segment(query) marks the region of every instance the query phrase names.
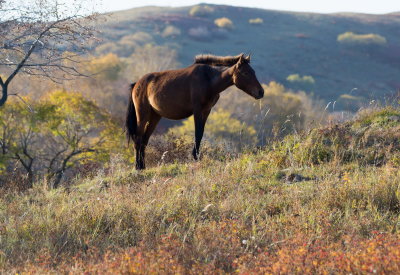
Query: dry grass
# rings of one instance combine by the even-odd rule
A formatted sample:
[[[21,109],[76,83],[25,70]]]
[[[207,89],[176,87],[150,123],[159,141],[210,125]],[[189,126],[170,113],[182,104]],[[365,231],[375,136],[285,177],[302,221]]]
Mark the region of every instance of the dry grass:
[[[99,170],[95,176],[76,180],[76,184],[67,189],[49,190],[38,182],[31,191],[23,193],[8,191],[0,198],[0,263],[5,272],[51,273],[68,272],[152,274],[157,273],[279,273],[364,273],[371,272],[398,274],[400,255],[399,241],[400,185],[400,173],[396,161],[383,161],[378,166],[373,163],[336,157],[342,148],[325,142],[324,146],[333,146],[337,149],[329,160],[314,162],[313,158],[305,157],[299,161],[296,157],[299,152],[311,154],[306,147],[308,140],[290,142],[297,139],[292,137],[263,150],[221,160],[205,155],[201,161],[156,166],[143,172],[137,172],[116,157],[107,169]],[[357,130],[365,121],[369,126],[382,121],[382,111],[360,116],[350,129]],[[396,124],[391,125],[394,114],[390,113],[390,123],[380,127],[382,136],[386,130],[389,139]]]

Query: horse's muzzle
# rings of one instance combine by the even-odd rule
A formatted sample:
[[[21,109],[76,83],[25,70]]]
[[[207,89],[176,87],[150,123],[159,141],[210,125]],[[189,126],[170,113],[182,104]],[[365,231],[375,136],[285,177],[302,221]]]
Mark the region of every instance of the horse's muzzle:
[[[264,89],[260,89],[258,92],[257,96],[255,96],[255,99],[259,99],[263,98],[264,94]]]

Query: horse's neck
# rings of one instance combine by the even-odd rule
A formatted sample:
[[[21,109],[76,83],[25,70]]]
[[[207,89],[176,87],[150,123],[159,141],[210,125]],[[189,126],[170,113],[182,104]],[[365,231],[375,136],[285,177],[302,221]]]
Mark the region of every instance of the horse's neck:
[[[219,94],[220,93],[226,89],[234,84],[232,76],[233,76],[233,67],[223,67],[225,68],[220,68],[214,71],[214,76],[212,80],[212,84],[213,88],[214,91]]]

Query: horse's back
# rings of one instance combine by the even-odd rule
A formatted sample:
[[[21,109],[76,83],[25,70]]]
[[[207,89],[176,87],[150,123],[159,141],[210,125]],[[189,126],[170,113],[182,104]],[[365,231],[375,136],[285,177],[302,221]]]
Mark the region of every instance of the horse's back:
[[[193,100],[191,91],[193,86],[206,85],[206,84],[202,79],[202,66],[194,63],[194,65],[181,69],[149,73],[142,77],[138,82],[138,93],[144,93],[155,112],[164,117],[171,119],[182,119],[188,117],[193,114]]]

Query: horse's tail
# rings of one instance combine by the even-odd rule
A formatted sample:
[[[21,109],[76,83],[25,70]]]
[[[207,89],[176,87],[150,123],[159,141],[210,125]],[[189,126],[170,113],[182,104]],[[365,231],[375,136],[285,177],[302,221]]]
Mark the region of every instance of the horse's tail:
[[[136,83],[133,83],[129,86],[131,87],[129,95],[129,101],[127,110],[126,115],[126,120],[125,125],[127,133],[127,139],[129,145],[130,139],[134,140],[134,136],[136,135],[137,125],[136,111],[135,108],[134,103],[132,99],[132,92],[134,87]]]

